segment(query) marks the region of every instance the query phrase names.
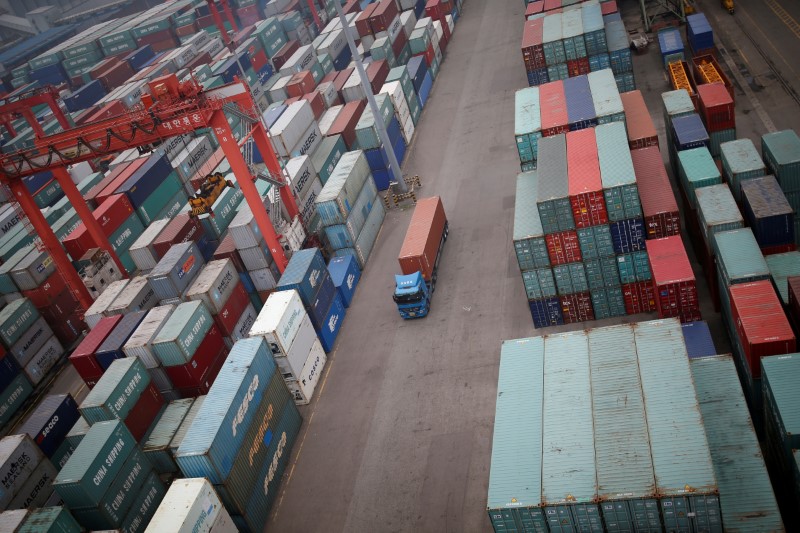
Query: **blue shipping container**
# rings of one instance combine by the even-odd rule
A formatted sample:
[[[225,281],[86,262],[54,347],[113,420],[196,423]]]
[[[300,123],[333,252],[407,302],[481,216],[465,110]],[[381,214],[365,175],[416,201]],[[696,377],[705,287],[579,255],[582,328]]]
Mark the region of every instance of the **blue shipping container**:
[[[239,276],[241,281],[244,288],[247,293],[253,293],[257,292],[255,288],[254,284],[250,276],[247,272],[239,272]]]
[[[311,248],[298,251],[293,254],[278,283],[277,290],[286,290],[297,289],[305,306],[308,308],[314,303],[321,284],[324,280],[329,278],[324,260],[318,248]]]
[[[645,249],[645,232],[643,219],[639,218],[633,218],[611,223],[610,230],[615,251],[618,254],[623,254]]]
[[[556,297],[537,300],[530,300],[529,305],[535,328],[541,328],[550,326],[561,325],[564,323],[560,299]]]
[[[323,321],[322,327],[317,329],[320,342],[326,353],[331,353],[346,313],[344,304],[337,292],[334,296],[333,301],[328,312]]]
[[[33,439],[44,454],[49,458],[53,458],[68,433],[80,417],[77,404],[70,394],[48,395],[39,405],[27,421],[16,432],[20,434],[27,434]]]
[[[315,298],[311,305],[306,308],[312,323],[315,329],[319,330],[323,327],[324,321],[331,307],[333,301],[337,292],[328,272],[327,269],[323,273],[319,285],[319,289]]]
[[[423,107],[426,103],[430,93],[432,86],[433,81],[430,72],[425,74],[425,78],[419,91],[418,95],[420,102],[420,106]]]
[[[597,119],[591,92],[587,76],[584,75],[565,79],[563,83],[567,107],[569,129],[572,131],[586,128],[597,125]]]
[[[688,356],[691,359],[708,356],[718,355],[708,325],[705,321],[697,321],[688,323],[682,324],[682,331]]]
[[[148,310],[126,314],[119,322],[98,348],[95,353],[95,357],[98,363],[105,372],[114,360],[126,357],[122,349],[124,345],[139,325],[144,319],[148,312]]]
[[[19,373],[19,368],[13,356],[8,353],[5,353],[0,360],[0,391],[5,390],[16,377]]]
[[[53,175],[51,171],[44,171],[21,179],[30,193],[33,194],[40,190],[43,187],[53,180]]]
[[[544,84],[550,82],[548,71],[547,67],[531,70],[526,71],[527,75],[528,85],[531,86],[536,86]]]
[[[342,300],[345,307],[349,307],[354,295],[355,290],[361,275],[358,263],[354,256],[340,256],[331,258],[328,264],[328,270],[333,284]]]
[[[351,61],[352,55],[349,46],[345,46],[337,57],[333,61],[333,66],[334,70],[339,71],[344,70]]]
[[[709,136],[699,114],[694,113],[689,115],[672,119],[673,131],[673,140],[677,151],[704,146],[709,147]]]
[[[156,55],[149,44],[147,44],[125,56],[122,60],[128,63],[131,67],[133,71],[137,71],[144,67],[147,62],[152,60]]]
[[[76,112],[87,108],[96,103],[107,94],[105,88],[98,80],[94,80],[89,83],[76,90],[73,94],[63,100],[66,108],[71,112]]]
[[[428,67],[427,62],[424,56],[420,55],[421,56],[415,56],[410,59],[407,65],[408,72],[413,84],[415,90],[418,95],[425,79],[425,77],[428,71]]]
[[[144,164],[136,170],[130,178],[126,180],[124,184],[117,189],[116,193],[126,194],[134,208],[137,209],[145,202],[153,191],[164,182],[167,177],[174,171],[165,155],[152,154]]]

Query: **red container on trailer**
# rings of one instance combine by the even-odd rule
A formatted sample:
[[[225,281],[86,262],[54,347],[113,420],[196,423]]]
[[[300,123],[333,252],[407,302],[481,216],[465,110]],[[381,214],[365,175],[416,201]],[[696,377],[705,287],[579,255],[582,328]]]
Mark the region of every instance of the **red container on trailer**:
[[[232,337],[236,325],[242,314],[250,302],[249,297],[241,281],[237,281],[236,285],[220,312],[213,316],[214,321],[223,336],[228,337]]]
[[[246,272],[247,270],[243,263],[232,236],[230,232],[226,232],[225,235],[217,247],[213,255],[214,260],[229,258],[233,263],[238,272]]]
[[[656,311],[657,310],[654,286],[648,281],[641,281],[622,285],[623,297],[627,315]]]
[[[659,147],[658,136],[655,127],[640,90],[635,90],[630,92],[620,93],[625,115],[630,150],[652,146]]]
[[[301,99],[308,100],[311,106],[312,111],[314,114],[315,120],[319,120],[319,119],[326,110],[325,103],[324,99],[322,95],[318,90],[314,90],[308,94],[305,94]]]
[[[374,34],[388,30],[399,13],[397,3],[393,0],[382,0],[376,4],[376,6],[369,16],[369,24]]]
[[[583,292],[574,294],[564,295],[559,297],[560,302],[565,324],[595,320],[592,304],[590,292]]]
[[[550,136],[569,132],[566,99],[562,80],[559,80],[539,85],[541,122],[542,136]]]
[[[657,145],[631,150],[631,155],[641,202],[647,239],[658,239],[680,234],[680,215],[675,197],[659,149]]]
[[[569,77],[576,77],[584,74],[588,74],[591,70],[589,61],[587,57],[585,57],[572,60],[567,60],[567,66]]]
[[[544,7],[545,3],[544,0],[539,0],[530,3],[527,5],[525,14],[526,20],[528,16],[529,16],[541,13],[544,11]]]
[[[699,304],[695,279],[685,248],[680,236],[676,235],[661,239],[655,239],[647,242],[647,249],[656,299],[657,309],[660,318],[677,317],[683,322],[700,319]]]
[[[122,225],[134,211],[127,197],[123,193],[109,197],[94,211],[93,215],[98,222],[104,235],[108,237]],[[97,246],[84,224],[80,223],[62,242],[66,250],[74,260],[78,260],[90,249]]]
[[[796,338],[771,281],[763,280],[754,282],[733,285],[729,289],[732,319],[751,374],[756,379],[761,378],[761,366],[760,361],[762,357],[792,353],[796,352]]]
[[[524,25],[521,47],[522,55],[526,70],[530,71],[546,67],[545,59],[543,49],[543,17],[538,19],[526,21]],[[529,4],[529,8],[534,4]],[[542,4],[542,2],[537,3]]]
[[[30,300],[37,309],[44,308],[48,306],[55,300],[56,296],[62,293],[66,288],[65,281],[57,269],[38,287],[34,289],[22,291],[22,295]]]
[[[97,349],[106,339],[111,332],[122,319],[122,314],[109,317],[103,317],[91,330],[76,348],[70,356],[69,359],[73,366],[81,377],[91,388],[103,374],[103,370],[95,359],[95,353]]]
[[[545,239],[549,257],[552,265],[558,265],[575,262],[581,262],[582,258],[577,233],[572,229],[567,231],[546,235]]]
[[[164,399],[152,381],[142,393],[125,418],[124,423],[137,442],[141,440],[155,420],[157,416],[164,404]]]
[[[440,244],[442,240],[447,223],[447,218],[440,197],[436,196],[428,198],[420,199],[417,203],[407,230],[398,258],[401,270],[405,276],[419,271],[427,282],[431,280],[437,259]]]
[[[601,3],[601,12],[603,16],[614,13],[618,11],[617,5],[615,0],[611,0],[606,2]]]
[[[601,179],[595,133],[593,128],[568,132],[566,136],[568,179],[568,192],[576,227],[582,228],[609,223]]]
[[[359,36],[364,37],[372,35],[372,30],[369,19],[377,7],[378,3],[371,3],[364,8],[356,18],[355,23],[356,29]]]
[[[316,86],[312,73],[309,71],[302,71],[294,74],[288,83],[286,87],[287,94],[291,97],[300,97],[314,90]]]
[[[163,229],[153,243],[153,248],[159,258],[163,257],[172,245],[178,244],[191,241],[198,242],[205,234],[200,221],[196,218],[190,217],[188,213],[184,212],[177,215]]]
[[[331,126],[328,131],[327,136],[332,136],[340,134],[343,136],[345,143],[349,149],[355,144],[355,129],[363,111],[365,106],[365,100],[359,100],[344,104],[343,108]]]
[[[295,40],[290,40],[278,51],[272,59],[274,68],[277,73],[282,67],[300,47],[299,41]]]
[[[190,361],[182,365],[174,366],[166,366],[164,368],[171,381],[176,388],[190,388],[199,387],[202,383],[202,379],[210,367],[212,367],[216,360],[222,353],[225,347],[220,330],[214,323],[199,345],[195,353]]]
[[[697,89],[699,98],[700,112],[704,122],[709,133],[729,129],[735,129],[735,117],[734,102],[725,86],[721,83],[706,84],[698,85]]]

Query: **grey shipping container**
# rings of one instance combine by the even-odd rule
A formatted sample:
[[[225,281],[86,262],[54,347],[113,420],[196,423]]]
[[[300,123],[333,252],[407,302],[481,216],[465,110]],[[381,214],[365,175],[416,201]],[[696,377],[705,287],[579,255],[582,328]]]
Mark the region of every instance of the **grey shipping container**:
[[[40,463],[46,459],[43,453],[28,435],[11,435],[3,438],[0,442],[0,480],[2,480],[2,490],[0,490],[0,508],[6,509],[9,504],[20,492],[24,483]]]
[[[160,366],[160,362],[152,349],[151,341],[160,330],[175,309],[175,305],[162,305],[149,310],[143,321],[139,325],[126,342],[122,349],[127,357],[138,357],[148,369]]]
[[[159,257],[155,250],[153,243],[166,226],[172,221],[167,218],[151,222],[142,234],[131,246],[129,253],[136,266],[141,270],[148,270],[152,269],[157,265]]]
[[[518,174],[515,202],[513,241],[519,267],[521,271],[539,268],[546,268],[550,266],[550,262],[536,200],[538,196],[538,175],[535,170]]]
[[[566,137],[563,133],[555,136],[541,138],[539,142],[539,165],[538,172],[539,178],[537,196],[537,206],[544,233],[548,234],[575,229],[575,225],[569,197],[567,170]]]
[[[201,395],[194,399],[192,406],[179,426],[174,436],[170,442],[169,447],[172,456],[174,457],[181,444],[204,402],[206,395]]]
[[[190,410],[195,400],[193,397],[170,402],[161,414],[160,418],[155,423],[142,448],[143,453],[159,474],[177,472],[178,468],[170,448],[170,443],[175,436],[181,424]]]
[[[42,347],[53,334],[52,330],[43,317],[39,317],[9,350],[20,367],[24,367],[31,359]]]
[[[40,286],[55,270],[55,265],[49,253],[45,251],[34,249],[21,261],[11,270],[11,278],[20,290],[33,290]]]
[[[52,494],[52,484],[57,473],[56,468],[49,459],[43,458],[37,467],[33,470],[28,478],[22,485],[19,492],[8,505],[7,509],[20,509],[35,508],[43,506]]]
[[[23,370],[32,385],[36,386],[59,361],[64,354],[64,349],[58,339],[53,334],[30,360]]]
[[[127,285],[130,281],[127,279],[111,282],[94,302],[85,313],[85,320],[90,329],[95,327],[100,320],[106,315],[104,314],[108,308]]]
[[[170,249],[147,276],[158,298],[164,300],[180,297],[196,276],[205,262],[196,244],[191,241],[174,245]]]
[[[143,276],[135,276],[128,284],[109,307],[106,312],[110,314],[125,314],[140,311],[148,310],[156,305],[158,299],[152,286],[147,278]]]
[[[213,260],[206,265],[189,288],[186,294],[188,299],[202,301],[213,315],[222,311],[239,279],[238,274],[233,263],[230,259]]]

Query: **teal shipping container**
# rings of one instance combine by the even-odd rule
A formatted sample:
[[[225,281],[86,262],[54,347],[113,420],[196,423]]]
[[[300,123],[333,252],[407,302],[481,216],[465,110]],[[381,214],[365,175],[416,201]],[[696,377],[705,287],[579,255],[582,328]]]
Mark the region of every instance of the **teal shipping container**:
[[[146,528],[166,494],[166,487],[155,472],[151,472],[140,489],[137,497],[133,502],[130,509],[127,514],[122,525],[119,529],[125,532],[132,533],[138,533]]]
[[[547,67],[548,79],[551,81],[564,80],[569,78],[569,71],[568,67],[566,63],[560,63],[555,65],[551,65]]]
[[[19,533],[37,533],[48,532],[71,533],[79,533],[83,530],[66,507],[60,506],[55,507],[44,507],[31,510],[23,522],[16,531]]]
[[[620,255],[615,258],[621,284],[625,284],[644,281],[650,281],[653,277],[650,269],[649,260],[646,250],[644,250]]]
[[[720,149],[723,173],[734,197],[738,201],[742,200],[741,186],[744,181],[766,175],[766,167],[751,139],[737,139],[721,144]]]
[[[789,305],[789,296],[788,277],[800,276],[800,252],[793,251],[780,254],[772,254],[764,257],[774,284],[781,299],[784,305]]]
[[[587,50],[584,35],[583,21],[580,10],[575,9],[570,11],[565,11],[562,16],[562,36],[564,44],[565,54],[567,61],[575,60],[587,57]]]
[[[573,230],[575,226],[569,194],[567,167],[566,136],[562,134],[542,138],[539,144],[539,150],[540,156],[538,170],[539,177],[536,201],[542,226],[545,234],[550,234],[562,231]]]
[[[235,178],[230,174],[226,178],[234,181],[235,186],[233,188],[227,187],[214,203],[211,209],[211,213],[203,214],[199,218],[207,235],[216,239],[220,239],[223,235],[229,224],[236,215],[236,209],[241,202],[244,196],[240,188],[235,183]]]
[[[609,225],[603,224],[600,225],[577,229],[578,239],[582,257],[584,261],[604,257],[613,256],[615,253]]]
[[[346,223],[345,222],[366,180],[371,178],[371,172],[366,158],[363,151],[359,150],[344,153],[315,201],[317,212],[320,216],[323,226]]]
[[[542,136],[541,129],[541,121],[539,95],[539,87],[530,87],[515,92],[515,139],[520,162],[532,162],[537,160],[538,142]]]
[[[7,348],[13,346],[16,342],[40,316],[39,312],[28,298],[21,298],[10,303],[0,311],[0,337]]]
[[[736,230],[715,233],[714,249],[720,286],[720,298],[722,305],[724,319],[730,321],[731,317],[727,287],[735,284],[770,279],[769,269],[750,227]]]
[[[10,232],[4,236],[3,244],[0,247],[0,259],[6,261],[21,248],[33,242],[32,236],[19,225],[19,230],[12,232]]]
[[[542,42],[546,65],[550,66],[558,64],[566,63],[566,56],[563,43],[562,22],[562,13],[554,13],[544,18],[542,37]]]
[[[326,136],[312,156],[312,161],[313,167],[317,170],[322,185],[326,184],[342,156],[348,149],[341,134],[333,136]]]
[[[592,290],[590,293],[595,320],[626,315],[626,310],[625,303],[621,287],[618,286]]]
[[[148,224],[157,218],[158,214],[169,204],[171,199],[182,189],[182,184],[176,172],[171,172],[168,176],[142,203],[136,210],[137,213],[144,224]]]
[[[170,443],[170,450],[173,457],[175,456],[181,444],[204,402],[206,395],[201,395],[196,398],[186,416],[179,426],[178,429]]]
[[[69,443],[74,449],[76,449],[89,430],[90,426],[81,415],[65,437],[65,441]]]
[[[192,301],[182,303],[177,306],[152,341],[152,350],[165,367],[183,365],[191,361],[201,343],[213,324],[213,320],[209,311],[202,301]]]
[[[720,232],[739,229],[744,227],[744,219],[727,184],[722,184],[701,188],[696,191],[697,205],[697,217],[708,255],[713,255],[715,235]]]
[[[487,504],[487,510],[494,529],[499,532],[524,531],[548,531],[542,500],[543,410],[544,337],[526,338],[502,342],[497,392]],[[524,418],[518,415],[524,411]]]
[[[136,450],[136,442],[122,421],[114,420],[94,423],[67,463],[58,474],[53,484],[54,489],[68,507],[76,509],[96,507],[113,483],[117,475],[122,469],[126,460]]]
[[[613,256],[608,256],[603,258],[587,260],[583,262],[585,270],[589,290],[597,290],[605,288],[620,287],[620,279],[617,268],[617,259]]]
[[[550,267],[550,262],[536,200],[538,196],[538,174],[535,170],[522,173],[517,176],[513,234],[512,238],[517,259],[521,271]]]
[[[19,292],[19,288],[15,283],[11,275],[11,271],[15,269],[17,265],[35,250],[35,246],[32,243],[18,250],[5,262],[0,267],[0,294],[9,294]]]
[[[624,109],[617,85],[610,67],[599,71],[592,72],[587,75],[592,95],[592,100],[597,118],[598,124],[606,124],[612,122],[620,122],[625,123],[625,118]],[[605,37],[605,32],[601,31],[603,38]]]
[[[681,186],[686,194],[693,209],[697,208],[696,192],[699,188],[722,184],[722,177],[718,168],[708,148],[704,147],[699,147],[677,152],[678,162],[678,173]]]
[[[797,408],[799,391],[796,385],[800,375],[800,354],[795,353],[786,355],[761,358],[765,420],[766,447],[767,459],[780,475],[780,482],[792,487],[799,481],[793,478],[795,471],[793,450],[800,449],[800,412]]]
[[[777,132],[769,133],[762,136],[761,143],[763,157],[770,171],[776,178],[785,192],[795,192],[800,191],[800,138],[794,130],[785,130]]]
[[[128,414],[132,410],[138,399],[147,388],[151,381],[150,374],[139,358],[127,358],[115,359],[80,405],[79,410],[84,419],[90,424],[116,419],[124,420]]]
[[[370,106],[366,106],[356,126],[355,132],[358,145],[361,150],[379,149],[382,145],[377,129],[374,116]],[[394,114],[394,108],[390,96],[384,92],[375,96],[375,100],[384,124],[389,124]]]
[[[692,380],[689,362],[679,321],[674,319],[637,323],[634,330],[644,401],[657,493],[661,496],[659,501],[664,525],[669,530],[722,531],[717,484],[698,402]]]
[[[754,533],[783,531],[784,527],[758,440],[754,431],[733,359],[729,354],[690,360],[690,365],[707,437],[716,479],[719,487],[722,521],[728,529]]]
[[[378,196],[378,192],[374,180],[368,179],[364,184],[354,205],[348,216],[345,224],[339,224],[325,227],[325,233],[332,248],[337,249],[349,247],[354,247],[374,203],[383,201]]]
[[[603,517],[607,525],[616,524],[616,531],[660,531],[653,460],[650,451],[652,445],[645,413],[645,401],[638,369],[637,348],[633,329],[629,325],[593,329],[588,332],[592,396],[592,412],[594,420],[597,475]]]
[[[178,468],[171,451],[170,444],[181,424],[190,410],[195,400],[194,397],[171,401],[162,412],[160,418],[155,422],[142,447],[142,452],[159,474],[178,472]]]
[[[139,237],[144,231],[144,226],[138,216],[134,211],[126,220],[109,238],[109,241],[116,252],[120,254],[127,252],[130,247]]]
[[[255,412],[263,397],[276,368],[275,362],[269,355],[270,351],[262,338],[248,338],[237,341],[231,351],[177,452],[175,458],[182,473],[187,477],[207,477],[212,483],[219,484],[224,482],[233,466],[233,462],[244,440],[245,433],[253,420]]]
[[[642,216],[642,210],[626,130],[624,125],[620,121],[596,126],[596,138],[602,185],[608,214],[609,222],[615,222],[632,218],[638,218]]]
[[[557,292],[556,283],[554,278],[552,269],[547,267],[531,270],[523,271],[522,276],[527,298],[530,300],[556,296]]]
[[[583,263],[568,263],[570,264],[557,265],[553,267],[553,274],[559,295],[567,295],[587,291],[589,288],[585,270]]]
[[[715,159],[719,159],[721,156],[721,147],[722,145],[736,140],[736,130],[732,128],[710,132],[708,133],[709,137],[709,150]]]

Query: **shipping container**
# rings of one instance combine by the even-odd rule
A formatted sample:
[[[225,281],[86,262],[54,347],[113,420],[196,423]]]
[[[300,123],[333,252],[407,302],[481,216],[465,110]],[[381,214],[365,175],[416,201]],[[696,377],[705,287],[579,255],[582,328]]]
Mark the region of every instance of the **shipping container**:
[[[716,479],[719,487],[722,521],[726,528],[734,527],[740,531],[784,531],[783,524],[758,440],[754,432],[733,360],[729,354],[692,360],[690,365],[710,451]]]
[[[644,101],[641,91],[636,90],[620,94],[625,113],[625,121],[627,128],[628,140],[630,149],[644,148],[650,146],[659,146],[657,133],[650,114]]]
[[[18,530],[18,533],[37,533],[43,531],[57,531],[65,533],[79,533],[82,529],[72,516],[70,512],[66,507],[60,506],[53,507],[51,506],[32,510]]]
[[[707,131],[712,132],[730,129],[735,129],[735,118],[734,103],[732,98],[724,84],[718,83],[713,83],[709,84],[701,84],[697,86],[697,90],[700,109]]]
[[[214,488],[208,480],[199,478],[174,480],[164,498],[147,526],[146,532],[159,533],[166,531],[177,533],[228,533],[234,529],[223,529],[223,524],[230,523],[230,516],[220,500]]]
[[[605,203],[598,159],[597,145],[594,128],[577,131],[572,131],[566,135],[566,147],[568,178],[568,193],[576,228],[584,228],[608,223],[608,216]]]
[[[148,310],[156,305],[158,299],[148,279],[142,276],[137,276],[132,279],[119,294],[105,312],[108,314],[125,314]]]
[[[522,274],[523,283],[528,300],[536,300],[553,297],[557,295],[556,282],[553,274],[553,270],[549,268],[542,268],[538,269],[523,271]],[[580,265],[578,262],[574,265]]]
[[[686,150],[693,148],[705,147],[709,147],[709,136],[705,128],[699,115],[695,113],[690,115],[672,118],[672,133],[673,143],[677,151]]]
[[[123,358],[114,361],[79,406],[80,413],[86,421],[93,425],[99,422],[117,419],[123,420],[131,411],[139,397],[150,384],[150,376],[142,362],[137,358]]]
[[[317,211],[324,227],[336,224],[344,224],[365,183],[370,177],[370,169],[363,151],[358,151],[344,153],[315,201]]]
[[[147,276],[155,292],[157,299],[162,300],[181,297],[200,271],[205,262],[196,243],[192,241],[173,245],[156,266]]]
[[[601,225],[577,229],[577,233],[582,259],[585,261],[598,258],[612,256],[615,254],[609,226],[605,224]]]
[[[797,485],[794,450],[800,448],[798,444],[798,420],[795,407],[797,403],[797,380],[800,373],[800,353],[762,359],[763,381],[763,394],[766,442],[765,451],[768,464],[778,473],[775,488],[792,490]]]
[[[680,234],[680,216],[675,198],[659,149],[655,145],[630,151],[644,218],[645,230],[647,239],[661,238]]]
[[[542,226],[536,201],[538,197],[538,174],[535,170],[518,174],[515,203],[513,241],[516,255],[521,271],[537,268],[549,267],[550,263]]]
[[[145,230],[131,246],[128,251],[133,261],[139,270],[150,270],[156,266],[160,257],[156,252],[153,244],[167,225],[172,221],[169,219],[162,219],[156,220],[149,224]]]
[[[181,424],[190,410],[194,402],[194,398],[171,401],[154,424],[152,430],[148,435],[142,446],[142,452],[144,456],[153,466],[159,474],[178,472],[178,468],[171,453],[170,444]]]
[[[700,147],[691,149],[679,151],[677,154],[678,162],[678,173],[682,187],[689,200],[690,205],[692,209],[696,209],[696,192],[699,188],[722,184],[722,177],[719,170],[710,153],[707,147]]]
[[[706,247],[706,252],[709,256],[713,255],[715,235],[719,232],[744,228],[744,220],[727,184],[721,184],[701,188],[696,191],[697,209],[697,215],[699,224]]]
[[[19,434],[4,437],[0,441],[0,476],[3,481],[3,490],[0,496],[0,506],[4,509],[15,509],[23,507],[12,505],[19,496],[24,494],[25,484],[31,478],[38,467],[43,463],[49,461],[31,438],[25,434]]]
[[[550,264],[554,266],[567,263],[582,261],[580,245],[577,233],[574,231],[565,231],[547,235],[545,238]]]
[[[762,155],[770,174],[774,175],[784,191],[791,192],[800,191],[800,138],[794,130],[782,130],[782,131],[764,134],[761,140]]]
[[[171,220],[154,241],[152,245],[155,252],[155,257],[162,259],[170,249],[174,245],[191,241],[197,242],[199,246],[206,234],[198,218],[190,217],[188,213],[180,213]]]
[[[122,350],[126,357],[135,357],[140,359],[146,368],[154,368],[159,366],[160,362],[154,353],[152,348],[151,341],[159,331],[175,308],[175,305],[166,305],[156,307],[148,311],[146,315],[124,344]]]
[[[102,293],[85,312],[85,320],[90,329],[95,328],[98,323],[106,316],[105,312],[127,285],[130,281],[127,279],[111,282]]]
[[[551,234],[560,231],[574,230],[576,226],[573,217],[571,204],[569,198],[569,182],[568,178],[566,136],[562,135],[557,135],[552,137],[544,138],[539,142],[539,163],[538,174],[540,178],[538,182],[537,193],[537,204],[540,220],[545,234]]]
[[[636,177],[623,123],[615,122],[598,126],[596,133],[598,156],[602,183],[609,220],[615,222],[631,218],[642,216],[642,210],[636,183]]]
[[[722,232],[716,234],[714,249],[719,279],[720,291],[724,319],[729,321],[731,316],[727,288],[734,284],[763,280],[768,280],[770,276],[768,266],[761,253],[752,231],[748,228]]]
[[[624,107],[613,74],[609,68],[589,73],[587,76],[590,86],[592,95],[593,103],[599,124],[618,121],[625,121]]]
[[[591,295],[588,291],[585,292],[559,296],[564,323],[567,324],[595,320],[592,304]]]
[[[208,310],[202,301],[183,302],[177,306],[152,340],[152,350],[164,366],[176,366],[183,365],[191,361],[200,344],[213,325],[213,321]]]
[[[655,239],[648,242],[647,248],[656,296],[657,309],[661,318],[678,317],[684,322],[700,320],[699,303],[694,275],[680,236],[673,236],[662,239]]]
[[[557,80],[539,86],[539,90],[542,134],[545,137],[557,135],[569,131],[569,122],[568,113],[563,81]]]
[[[772,176],[766,176],[745,181],[742,185],[742,197],[743,213],[748,225],[752,230],[762,250],[786,245],[793,246],[796,239],[794,210],[787,200],[776,179]]]
[[[96,348],[94,355],[96,361],[103,370],[107,369],[115,359],[119,359],[126,356],[123,350],[123,346],[138,327],[147,314],[147,310],[141,310],[123,315],[121,320],[117,323],[100,346]]]
[[[658,32],[657,37],[663,65],[667,68],[670,63],[677,61],[684,60],[684,48],[680,32],[677,28],[665,28]]]
[[[515,92],[515,136],[520,162],[527,162],[536,161],[538,152],[538,142],[542,135],[541,130],[541,119],[539,101],[539,89],[535,86]]]
[[[521,49],[524,63],[527,71],[543,68],[547,66],[545,60],[542,41],[543,27],[543,19],[526,20],[523,30]]]
[[[788,306],[792,299],[790,293],[789,280],[800,275],[800,252],[793,251],[780,254],[772,254],[765,257],[773,283],[784,306]]]
[[[332,257],[328,263],[328,271],[335,288],[340,296],[345,307],[349,307],[352,301],[356,287],[360,279],[361,273],[356,259],[352,256],[346,257]]]
[[[688,357],[692,359],[714,356],[718,353],[713,340],[708,324],[704,321],[698,321],[681,324],[681,330],[683,335]],[[719,478],[719,470],[716,471]]]
[[[186,292],[186,297],[190,300],[201,300],[212,314],[217,314],[222,311],[238,281],[238,274],[231,259],[211,261],[206,265]]]
[[[40,316],[39,312],[27,298],[21,298],[10,303],[0,311],[0,337],[7,348],[13,346],[20,338]]]

